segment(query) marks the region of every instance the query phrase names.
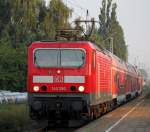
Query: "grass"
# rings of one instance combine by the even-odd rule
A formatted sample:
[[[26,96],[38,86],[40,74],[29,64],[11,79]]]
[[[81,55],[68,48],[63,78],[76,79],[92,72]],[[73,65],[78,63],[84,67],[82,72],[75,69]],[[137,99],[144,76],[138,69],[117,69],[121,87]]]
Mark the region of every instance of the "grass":
[[[28,115],[27,104],[2,104],[4,105],[0,105],[0,132],[21,132],[25,126],[27,126],[31,120],[30,119]]]

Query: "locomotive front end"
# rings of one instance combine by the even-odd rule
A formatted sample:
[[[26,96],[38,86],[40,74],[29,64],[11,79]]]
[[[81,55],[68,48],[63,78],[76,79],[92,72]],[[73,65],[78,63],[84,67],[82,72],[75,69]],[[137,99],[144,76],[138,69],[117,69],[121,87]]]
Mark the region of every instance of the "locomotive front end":
[[[78,46],[74,44],[67,48],[66,44],[50,43],[52,44],[46,43],[36,43],[31,45],[29,49],[28,60],[28,98],[31,118],[36,120],[40,119],[47,120],[64,120],[77,119],[81,118],[84,114],[88,113],[90,102],[90,97],[88,93],[90,92],[88,80],[89,80],[88,71],[89,66],[87,65],[89,60],[88,61],[88,56],[85,48]]]

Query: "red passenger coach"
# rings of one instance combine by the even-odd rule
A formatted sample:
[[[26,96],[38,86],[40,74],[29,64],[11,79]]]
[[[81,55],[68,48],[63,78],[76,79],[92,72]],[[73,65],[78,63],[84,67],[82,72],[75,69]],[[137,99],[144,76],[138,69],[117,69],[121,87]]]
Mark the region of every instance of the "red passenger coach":
[[[111,110],[114,106],[120,103],[128,100],[133,97],[137,96],[141,91],[141,76],[136,68],[131,65],[124,62],[114,55],[109,52],[105,50],[100,49],[94,44],[88,41],[64,42],[44,42],[33,42],[30,46],[28,50],[28,98],[29,102],[30,114],[31,118],[37,120],[46,120],[50,121],[65,120],[65,121],[76,120],[90,119],[96,118],[107,111]]]

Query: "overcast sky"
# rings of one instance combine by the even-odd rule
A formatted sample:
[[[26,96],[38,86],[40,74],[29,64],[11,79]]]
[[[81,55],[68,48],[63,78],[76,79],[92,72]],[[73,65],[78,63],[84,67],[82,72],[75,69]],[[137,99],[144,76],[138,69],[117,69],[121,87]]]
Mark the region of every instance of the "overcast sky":
[[[124,30],[126,44],[128,45],[129,53],[129,62],[134,63],[141,64],[146,66],[146,68],[150,68],[150,0],[116,0],[118,5],[117,12],[118,13],[117,16],[120,23]],[[69,7],[73,8],[74,11],[73,16],[80,16],[85,17],[86,13],[86,9],[88,9],[90,14],[90,16],[94,16],[97,20],[98,19],[99,9],[101,5],[101,1],[103,0],[63,0]]]

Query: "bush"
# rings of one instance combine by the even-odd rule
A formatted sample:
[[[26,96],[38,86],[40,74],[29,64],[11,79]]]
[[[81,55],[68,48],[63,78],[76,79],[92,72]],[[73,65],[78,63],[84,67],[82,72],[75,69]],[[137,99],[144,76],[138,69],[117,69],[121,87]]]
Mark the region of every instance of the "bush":
[[[2,105],[0,108],[0,131],[3,132],[18,132],[22,131],[23,128],[28,125],[30,120],[29,118],[27,109],[27,105],[25,104],[10,104],[12,105],[5,104],[7,105]]]
[[[26,62],[27,54],[27,47],[23,46],[23,45],[17,48],[12,48],[10,44],[10,43],[3,39],[4,40],[0,40],[0,74],[0,81],[1,89],[15,91],[20,91],[25,90],[26,86],[26,76],[27,66]]]

